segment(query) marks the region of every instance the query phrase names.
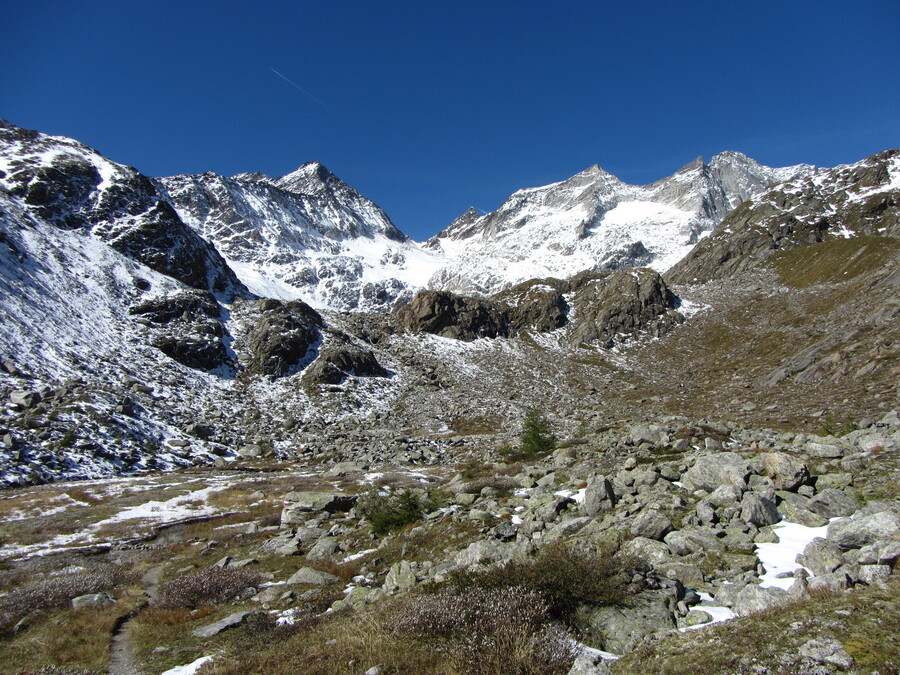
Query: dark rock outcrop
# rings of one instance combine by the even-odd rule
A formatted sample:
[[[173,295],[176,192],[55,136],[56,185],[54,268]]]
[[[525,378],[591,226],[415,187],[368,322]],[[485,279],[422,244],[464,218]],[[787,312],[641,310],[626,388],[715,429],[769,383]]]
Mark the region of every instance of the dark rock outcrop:
[[[132,306],[129,310],[129,314],[145,321],[157,324],[165,324],[177,319],[198,316],[202,316],[213,319],[218,319],[221,314],[221,308],[213,295],[206,291],[192,291],[183,292],[176,295],[151,299]]]
[[[574,303],[576,313],[576,320],[571,338],[575,344],[586,344],[596,342],[607,349],[613,347],[620,336],[629,336],[644,331],[655,337],[661,336],[683,321],[682,315],[676,311],[677,299],[657,272],[646,268],[616,272],[610,275],[591,279],[576,288]]]
[[[488,299],[466,297],[447,292],[425,290],[418,293],[409,304],[403,306],[396,311],[396,317],[400,325],[409,331],[430,333],[435,335],[469,341],[479,338],[509,337],[509,320],[500,305]]]
[[[324,350],[304,375],[304,381],[311,384],[340,384],[350,375],[360,377],[389,377],[388,371],[383,368],[370,350],[360,348],[350,344],[341,344]]]
[[[246,346],[251,354],[247,367],[248,371],[255,374],[272,375],[278,377],[285,375],[306,357],[311,347],[321,338],[322,317],[316,311],[301,301],[284,302],[272,299],[268,299],[260,302],[262,317],[250,330],[246,338]]]

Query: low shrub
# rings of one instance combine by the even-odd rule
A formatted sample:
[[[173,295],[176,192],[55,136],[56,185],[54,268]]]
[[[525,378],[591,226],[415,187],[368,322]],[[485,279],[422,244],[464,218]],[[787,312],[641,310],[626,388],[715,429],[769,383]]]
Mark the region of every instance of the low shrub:
[[[576,655],[576,649],[570,635],[564,630],[550,623],[549,605],[540,593],[518,586],[502,588],[477,588],[464,591],[454,588],[445,588],[433,594],[410,597],[395,613],[391,628],[395,635],[423,642],[444,653],[457,672],[476,673],[515,673],[521,675],[567,673]]]
[[[482,571],[463,571],[454,573],[449,580],[452,586],[461,592],[471,588],[498,589],[516,586],[538,594],[547,602],[550,615],[573,628],[577,628],[576,616],[578,605],[611,606],[625,604],[628,596],[628,586],[638,562],[630,559],[604,554],[581,545],[560,543],[548,545],[541,549],[536,557],[520,561],[514,561]]]
[[[220,604],[231,600],[247,587],[253,587],[260,583],[262,578],[258,572],[245,568],[229,568],[214,567],[171,579],[162,586],[157,603],[158,607],[166,609],[193,608],[208,604]]]
[[[97,563],[89,568],[71,572],[58,573],[9,592],[0,596],[0,629],[6,629],[23,617],[36,610],[52,609],[66,606],[73,598],[90,593],[111,592],[118,587],[138,582],[138,575],[115,565]]]

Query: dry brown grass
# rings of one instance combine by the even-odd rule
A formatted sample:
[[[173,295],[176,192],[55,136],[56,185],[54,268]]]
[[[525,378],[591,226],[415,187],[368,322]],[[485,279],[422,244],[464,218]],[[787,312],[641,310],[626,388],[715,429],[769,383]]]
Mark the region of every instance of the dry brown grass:
[[[104,672],[108,669],[111,636],[120,619],[135,610],[142,601],[138,596],[120,597],[116,605],[99,608],[88,608],[77,611],[69,609],[56,611],[45,615],[33,615],[29,622],[33,625],[17,635],[4,637],[0,643],[0,673],[19,673],[44,666],[62,666],[82,669],[93,672]]]

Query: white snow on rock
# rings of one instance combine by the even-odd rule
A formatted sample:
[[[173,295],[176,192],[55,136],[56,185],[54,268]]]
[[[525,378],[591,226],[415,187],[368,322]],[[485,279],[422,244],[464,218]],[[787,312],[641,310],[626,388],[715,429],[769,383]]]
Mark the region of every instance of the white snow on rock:
[[[164,672],[160,675],[195,675],[200,669],[204,665],[213,659],[213,656],[204,656],[189,664],[175,667]]]

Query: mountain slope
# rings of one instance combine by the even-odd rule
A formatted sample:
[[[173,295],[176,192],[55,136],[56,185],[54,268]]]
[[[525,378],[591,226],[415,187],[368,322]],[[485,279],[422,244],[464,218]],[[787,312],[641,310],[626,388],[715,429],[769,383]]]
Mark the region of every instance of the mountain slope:
[[[243,174],[229,178],[212,173],[164,178],[158,181],[181,218],[216,246],[249,289],[262,296],[291,300],[302,299],[322,309],[373,311],[388,309],[393,303],[411,297],[411,290],[421,287],[442,259],[422,249],[397,229],[383,211],[318,163],[309,163],[276,181],[261,174]]]
[[[84,231],[107,244],[120,253],[161,273],[175,278],[192,287],[206,289],[230,298],[245,290],[214,248],[185,225],[148,179],[134,169],[111,162],[92,149],[71,139],[46,135],[0,122],[0,187],[30,213],[59,229]]]
[[[837,238],[872,236],[898,237],[900,226],[896,207],[900,199],[900,150],[888,150],[855,163],[825,170],[815,176],[801,176],[773,186],[752,201],[743,204],[729,215],[714,234],[703,241],[669,271],[669,279],[677,283],[699,282],[731,276],[743,270],[757,267],[779,250],[786,250]]]
[[[565,277],[586,269],[611,269],[649,265],[662,272],[682,258],[700,238],[712,230],[733,207],[761,191],[766,185],[793,176],[814,174],[815,170],[807,165],[777,169],[768,168],[737,152],[719,154],[707,165],[699,158],[669,177],[647,186],[629,186],[596,165],[560,183],[515,192],[497,211],[481,216],[471,209],[426,244],[435,251],[443,251],[451,261],[429,281],[430,287],[464,292],[489,293],[530,278],[550,276]]]

